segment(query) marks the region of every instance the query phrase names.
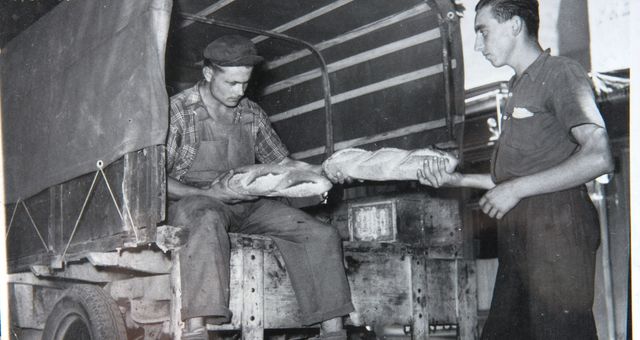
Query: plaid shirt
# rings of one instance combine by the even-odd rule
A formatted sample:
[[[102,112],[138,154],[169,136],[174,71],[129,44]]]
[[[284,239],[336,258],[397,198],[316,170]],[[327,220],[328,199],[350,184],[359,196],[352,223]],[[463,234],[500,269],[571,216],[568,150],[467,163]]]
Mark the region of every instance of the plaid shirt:
[[[172,97],[170,103],[170,121],[167,142],[167,175],[181,181],[192,165],[195,159],[199,145],[199,140],[197,124],[199,115],[209,115],[198,91],[198,84]],[[238,105],[234,112],[234,122],[239,122],[242,114],[252,114],[254,118],[252,124],[251,129],[255,142],[255,150],[256,158],[262,163],[278,163],[290,154],[287,149],[272,128],[265,111],[257,104],[245,98]]]

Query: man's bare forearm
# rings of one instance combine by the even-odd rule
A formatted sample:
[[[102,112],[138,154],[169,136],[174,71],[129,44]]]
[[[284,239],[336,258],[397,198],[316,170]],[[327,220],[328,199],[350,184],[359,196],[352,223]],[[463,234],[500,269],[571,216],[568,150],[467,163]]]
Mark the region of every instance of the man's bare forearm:
[[[174,199],[180,199],[187,196],[202,195],[206,192],[196,187],[190,186],[180,182],[173,178],[167,176],[167,190],[169,198]]]
[[[452,183],[451,186],[465,187],[489,190],[495,186],[490,174],[463,174],[460,179],[459,183]]]
[[[548,169],[528,176],[524,176],[513,180],[511,185],[519,197],[526,197],[564,190],[581,185],[602,175],[613,171],[613,161],[609,146],[605,128],[594,126],[588,126],[574,131],[574,135],[580,144],[580,149],[573,155],[563,162],[554,167]]]

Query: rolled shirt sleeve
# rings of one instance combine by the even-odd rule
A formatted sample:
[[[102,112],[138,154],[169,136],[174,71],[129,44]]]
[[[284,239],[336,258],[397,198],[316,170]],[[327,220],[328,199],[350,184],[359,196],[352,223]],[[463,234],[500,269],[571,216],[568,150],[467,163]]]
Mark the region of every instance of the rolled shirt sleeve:
[[[553,83],[550,88],[554,89],[550,102],[552,109],[551,111],[557,113],[557,119],[569,130],[577,126],[585,124],[594,124],[605,128],[605,123],[596,104],[594,93],[589,78],[581,65],[574,61],[565,62],[565,67],[559,68],[555,71],[555,76],[551,79]]]

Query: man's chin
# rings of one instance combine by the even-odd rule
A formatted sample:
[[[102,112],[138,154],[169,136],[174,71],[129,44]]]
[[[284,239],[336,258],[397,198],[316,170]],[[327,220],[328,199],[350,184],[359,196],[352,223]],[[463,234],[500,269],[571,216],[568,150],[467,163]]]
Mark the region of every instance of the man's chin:
[[[239,100],[235,100],[237,101],[228,101],[224,102],[224,105],[230,108],[234,108],[238,106],[239,102]]]
[[[499,62],[493,59],[487,59],[492,65],[493,66],[497,68],[504,66],[504,63]]]

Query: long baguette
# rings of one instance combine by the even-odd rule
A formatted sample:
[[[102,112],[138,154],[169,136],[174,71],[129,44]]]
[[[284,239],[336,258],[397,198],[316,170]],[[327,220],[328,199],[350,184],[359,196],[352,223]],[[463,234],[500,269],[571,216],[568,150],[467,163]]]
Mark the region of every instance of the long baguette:
[[[331,189],[332,183],[325,177],[311,171],[305,170],[273,164],[257,164],[238,168],[234,170],[234,174],[229,181],[229,187],[238,193],[247,195],[277,197],[307,197],[321,195]]]
[[[342,175],[356,179],[380,181],[395,180],[417,180],[417,171],[422,168],[424,160],[428,157],[441,157],[448,160],[446,167],[446,172],[453,172],[458,163],[458,159],[451,154],[443,151],[428,148],[413,150],[407,150],[392,148],[383,148],[376,151],[370,151],[354,148],[348,148],[336,152],[322,163],[323,171],[330,176],[335,176],[339,171]]]

